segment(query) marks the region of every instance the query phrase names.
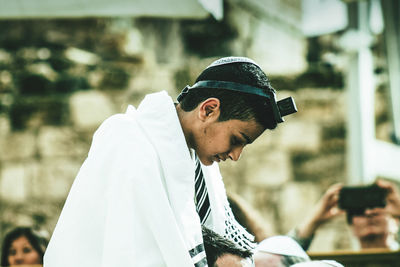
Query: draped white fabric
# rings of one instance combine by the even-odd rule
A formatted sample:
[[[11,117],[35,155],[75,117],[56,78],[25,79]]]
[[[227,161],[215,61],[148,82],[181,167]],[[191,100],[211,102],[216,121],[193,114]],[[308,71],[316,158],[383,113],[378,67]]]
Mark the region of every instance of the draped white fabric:
[[[136,111],[131,105],[125,114],[117,114],[106,120],[95,133],[90,151],[75,180],[49,244],[44,259],[44,267],[87,267],[166,266],[170,267],[183,266],[205,267],[206,263],[200,223],[194,202],[195,192],[195,165],[185,139],[172,99],[164,91],[146,96]],[[230,239],[242,247],[251,248],[253,238],[234,219],[227,200],[225,189],[217,162],[210,166],[202,166],[210,200],[211,213],[204,225]]]
[[[194,192],[194,165],[181,128],[172,99],[164,92],[146,96],[137,110],[129,106],[127,113],[115,115],[105,121],[95,133],[90,151],[74,182],[44,257],[44,267],[89,267],[166,266],[170,267],[183,266],[195,266],[189,251],[202,244],[201,228],[193,200]]]

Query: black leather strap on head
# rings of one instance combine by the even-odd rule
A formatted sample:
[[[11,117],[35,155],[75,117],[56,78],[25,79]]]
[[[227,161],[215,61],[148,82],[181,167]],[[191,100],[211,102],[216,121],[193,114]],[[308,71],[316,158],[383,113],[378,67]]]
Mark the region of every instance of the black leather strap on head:
[[[278,123],[284,122],[283,116],[285,116],[297,112],[297,109],[294,101],[292,97],[287,98],[276,102],[276,96],[274,90],[267,93],[263,89],[256,87],[233,82],[208,80],[200,81],[192,86],[186,86],[180,94],[177,99],[180,103],[184,97],[189,93],[189,91],[194,89],[209,88],[222,89],[240,92],[250,94],[257,95],[266,99],[272,109],[275,121]]]
[[[219,81],[210,80],[206,80],[204,81],[200,81],[195,84],[191,87],[187,85],[182,91],[178,97],[177,99],[179,103],[187,93],[188,94],[189,90],[191,90],[197,88],[207,88],[224,89],[228,90],[257,95],[271,99],[269,98],[273,97],[271,95],[266,93],[263,89],[256,87],[251,86],[233,82]],[[275,95],[275,92],[271,92],[271,94]]]

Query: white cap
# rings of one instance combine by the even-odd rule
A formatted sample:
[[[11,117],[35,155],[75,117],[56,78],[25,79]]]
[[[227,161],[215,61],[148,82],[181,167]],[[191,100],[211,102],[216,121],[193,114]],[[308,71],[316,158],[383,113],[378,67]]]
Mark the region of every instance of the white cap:
[[[335,261],[331,260],[320,260],[322,261],[317,260],[315,261],[313,261],[298,263],[290,266],[293,267],[344,267],[343,265]]]
[[[300,257],[306,259],[310,259],[309,257],[299,244],[292,238],[288,236],[272,236],[260,242],[256,249],[258,251],[271,253],[281,255],[293,256]]]
[[[249,63],[253,64],[257,66],[261,69],[259,65],[256,62],[249,58],[245,57],[235,57],[231,56],[233,57],[227,57],[221,58],[211,63],[206,69],[212,67],[226,64],[237,63]]]

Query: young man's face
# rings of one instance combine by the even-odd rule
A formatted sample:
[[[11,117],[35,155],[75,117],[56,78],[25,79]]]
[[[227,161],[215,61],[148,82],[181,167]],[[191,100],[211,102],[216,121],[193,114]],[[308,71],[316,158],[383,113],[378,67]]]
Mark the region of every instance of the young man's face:
[[[226,161],[226,159],[230,159],[236,161],[238,160],[244,147],[248,144],[252,143],[257,137],[261,135],[264,130],[264,128],[253,120],[251,121],[231,120],[220,122],[216,120],[209,123],[203,128],[201,132],[197,134],[195,144],[196,145],[195,150],[201,162],[205,165],[210,165],[214,162]]]
[[[257,137],[263,133],[264,127],[253,120],[245,121],[234,119],[223,121],[219,121],[220,111],[220,101],[216,98],[209,98],[201,103],[191,114],[188,124],[191,129],[191,134],[189,142],[189,146],[195,150],[201,162],[205,165],[210,165],[216,162],[224,161],[228,159],[236,161],[238,160],[244,147],[248,144],[252,143]]]

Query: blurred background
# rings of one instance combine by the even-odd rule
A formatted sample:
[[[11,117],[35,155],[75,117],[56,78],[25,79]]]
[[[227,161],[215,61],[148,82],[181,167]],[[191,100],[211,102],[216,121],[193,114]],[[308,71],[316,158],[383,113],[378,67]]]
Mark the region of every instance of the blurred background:
[[[339,182],[346,184],[367,184],[379,177],[400,180],[400,6],[397,0],[362,0],[358,1],[324,0],[116,0],[112,1],[96,0],[53,1],[39,0],[0,0],[0,236],[16,225],[34,225],[52,233],[71,185],[88,152],[93,134],[102,121],[113,114],[124,112],[128,104],[137,106],[146,94],[166,90],[174,99],[187,84],[192,85],[198,74],[215,59],[226,56],[246,56],[255,60],[268,75],[279,99],[290,95],[294,97],[299,111],[276,129],[265,133],[245,150],[239,163],[220,163],[227,191],[239,196],[269,235],[284,234],[297,225],[307,215],[329,185]],[[342,216],[325,225],[319,230],[311,246],[310,251],[328,251],[353,248],[353,241]]]

